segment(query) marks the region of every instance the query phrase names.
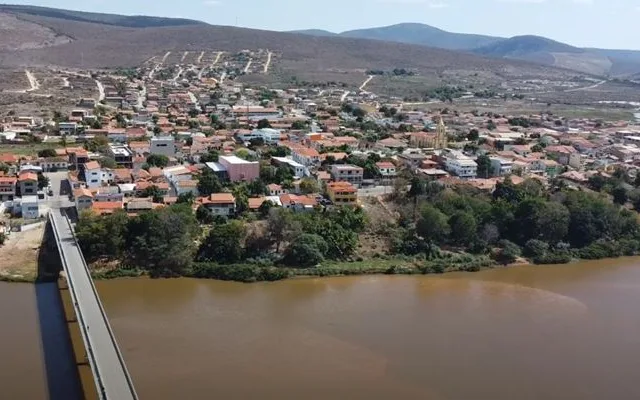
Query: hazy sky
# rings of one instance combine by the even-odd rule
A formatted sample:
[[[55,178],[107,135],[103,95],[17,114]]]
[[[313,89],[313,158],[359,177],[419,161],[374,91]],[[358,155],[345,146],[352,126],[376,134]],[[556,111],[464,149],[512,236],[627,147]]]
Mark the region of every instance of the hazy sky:
[[[358,28],[388,25],[403,22],[417,22],[429,24],[448,31],[503,36],[530,34],[541,35],[577,46],[635,49],[640,50],[640,0],[318,0],[182,0],[178,1],[160,0],[49,0],[42,2],[12,0],[7,2],[15,4],[28,4],[99,12],[193,18],[213,24],[239,26],[273,30],[286,30],[319,28],[336,32]]]

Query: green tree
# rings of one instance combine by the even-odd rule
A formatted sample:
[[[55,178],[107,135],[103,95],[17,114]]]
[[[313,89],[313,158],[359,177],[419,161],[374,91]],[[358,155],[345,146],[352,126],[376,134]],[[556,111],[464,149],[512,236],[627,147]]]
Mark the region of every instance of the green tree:
[[[328,250],[328,246],[325,240],[320,236],[313,234],[301,234],[286,248],[283,260],[286,265],[300,267],[308,267],[316,265],[323,261]]]
[[[169,158],[165,155],[159,154],[151,154],[146,158],[146,163],[151,166],[156,167],[163,168],[167,166],[169,162]]]
[[[420,216],[416,225],[416,233],[426,240],[435,243],[441,243],[445,241],[449,235],[450,229],[446,215],[436,208],[430,205],[425,205],[420,211]]]
[[[271,124],[270,123],[267,119],[260,119],[262,120],[258,121],[257,128],[259,129],[272,128]]]
[[[312,178],[303,178],[300,183],[300,190],[303,194],[307,194],[318,193],[320,192],[318,181]]]
[[[276,254],[280,251],[281,244],[286,241],[290,241],[294,237],[300,234],[301,230],[300,224],[294,220],[291,211],[283,208],[270,208],[267,223],[267,233],[271,240],[276,245]]]
[[[222,224],[213,226],[209,234],[200,247],[198,254],[198,260],[200,261],[221,263],[222,264],[238,262],[243,259],[244,251],[242,245],[246,232],[246,226],[240,221],[235,220]]]
[[[154,203],[162,203],[163,201],[163,196],[160,190],[157,186],[153,185],[151,185],[144,189],[141,194],[141,197],[144,197],[151,198]]]
[[[467,139],[470,141],[477,141],[479,138],[479,132],[478,130],[474,128],[475,129],[471,129],[469,133],[467,135]]]
[[[203,196],[208,196],[214,193],[218,193],[222,191],[222,185],[219,180],[216,174],[208,168],[204,168],[198,182],[197,188],[200,195]]]
[[[486,155],[481,155],[476,158],[477,167],[477,173],[478,177],[485,178],[485,179],[489,177],[490,176],[491,168],[491,159]]]
[[[101,167],[111,169],[115,169],[118,167],[114,159],[109,157],[101,157],[98,161]]]
[[[178,204],[187,204],[191,205],[194,203],[195,199],[195,195],[191,192],[187,192],[179,195],[176,202]]]
[[[522,250],[518,247],[515,243],[502,239],[499,243],[500,250],[493,256],[497,261],[505,265],[510,264],[515,262],[520,255]]]
[[[38,184],[38,188],[40,189],[44,189],[45,188],[49,185],[50,181],[48,177],[46,177],[43,173],[39,172],[37,175]]]
[[[94,152],[99,152],[103,153],[106,152],[109,146],[109,142],[107,137],[100,135],[98,135],[86,142],[84,147],[89,151]]]
[[[49,148],[41,150],[38,153],[38,157],[47,158],[56,157],[57,155],[55,149]]]
[[[201,163],[216,162],[218,162],[219,158],[219,152],[215,150],[210,150],[208,153],[201,155],[200,160]]]
[[[616,204],[623,205],[628,201],[628,194],[627,189],[620,185],[614,188],[611,194],[612,194],[613,198],[613,202]]]
[[[201,205],[197,208],[196,213],[196,218],[201,224],[205,224],[206,225],[214,223],[215,220],[214,215],[206,206],[202,205]]]
[[[260,206],[258,210],[258,211],[263,218],[267,218],[270,213],[271,209],[275,207],[277,205],[272,202],[273,201],[265,200]]]
[[[477,229],[477,222],[473,214],[466,212],[458,211],[450,217],[449,222],[451,232],[450,237],[453,243],[462,246],[466,245],[469,246],[476,241]]]

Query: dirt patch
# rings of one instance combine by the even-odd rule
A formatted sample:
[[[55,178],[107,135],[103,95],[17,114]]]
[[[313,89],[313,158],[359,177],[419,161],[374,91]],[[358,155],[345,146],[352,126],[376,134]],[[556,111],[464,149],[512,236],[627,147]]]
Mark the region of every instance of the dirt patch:
[[[51,29],[41,25],[19,19],[12,15],[4,13],[0,13],[0,36],[3,40],[0,44],[0,50],[18,50],[37,49],[47,47],[55,46],[71,42],[72,38],[62,35],[58,35]]]
[[[37,266],[38,254],[43,238],[44,230],[44,224],[40,224],[38,228],[22,232],[12,232],[8,235],[4,245],[0,247],[0,279],[20,281],[35,281],[37,274]]]

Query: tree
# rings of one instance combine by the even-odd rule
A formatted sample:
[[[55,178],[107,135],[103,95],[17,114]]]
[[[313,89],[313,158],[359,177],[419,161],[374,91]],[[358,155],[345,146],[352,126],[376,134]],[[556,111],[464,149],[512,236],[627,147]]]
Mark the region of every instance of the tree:
[[[219,180],[216,174],[208,168],[204,168],[198,182],[197,189],[201,196],[208,196],[214,193],[218,193],[222,191],[222,185]]]
[[[445,241],[450,232],[450,227],[448,223],[446,215],[436,208],[430,205],[426,205],[421,209],[419,218],[416,225],[416,233],[426,240],[435,243],[441,243]]]
[[[98,152],[105,153],[109,146],[108,138],[104,136],[98,135],[85,143],[85,148],[89,151],[94,152]]]
[[[47,158],[56,157],[57,155],[55,149],[49,148],[41,150],[38,153],[38,157]]]
[[[476,158],[477,169],[477,174],[479,177],[486,178],[484,179],[489,178],[491,170],[491,159],[486,155],[481,155]]]
[[[197,208],[196,213],[196,219],[202,224],[207,224],[205,225],[212,224],[215,220],[214,215],[208,208],[203,205],[201,205]]]
[[[316,265],[324,260],[325,255],[328,250],[327,242],[320,236],[313,234],[302,234],[295,239],[288,247],[285,251],[283,260],[285,264],[291,266],[308,267]]]
[[[195,199],[195,195],[191,192],[187,192],[179,195],[176,202],[178,204],[187,204],[191,205],[194,203]]]
[[[498,243],[500,248],[494,257],[495,257],[496,261],[503,263],[505,265],[515,262],[521,253],[520,248],[514,243],[507,240],[502,240]]]
[[[600,192],[603,188],[607,183],[607,179],[601,175],[597,174],[590,177],[589,177],[588,181],[588,185],[592,190]]]
[[[267,223],[267,232],[269,237],[276,246],[276,254],[280,251],[281,242],[292,240],[291,239],[299,234],[301,230],[300,224],[294,220],[292,214],[289,210],[282,208],[270,208]]]
[[[6,174],[8,173],[10,168],[9,167],[7,164],[0,162],[0,171]]]
[[[291,129],[296,130],[303,130],[307,128],[307,124],[303,121],[297,120],[298,121],[294,121],[291,126]]]
[[[3,231],[1,234],[0,232],[0,246],[4,245],[4,244],[6,240],[6,235]]]
[[[470,131],[467,135],[467,139],[471,141],[477,141],[479,138],[479,132],[476,128],[470,130]]]
[[[476,240],[477,222],[473,214],[467,212],[459,211],[450,217],[449,222],[451,232],[450,237],[453,243],[461,246],[465,245],[469,246]]]
[[[207,237],[200,247],[197,257],[199,261],[223,263],[221,264],[238,262],[242,260],[244,251],[242,245],[246,231],[245,225],[240,221],[235,220],[219,225],[214,225]]]
[[[266,200],[259,206],[258,211],[263,218],[265,218],[269,215],[270,211],[270,210],[276,206],[272,201]]]
[[[49,178],[44,175],[43,173],[39,172],[37,175],[38,184],[38,188],[41,189],[43,189],[49,186]]]
[[[300,183],[300,191],[304,194],[309,194],[316,193],[320,192],[320,187],[319,189],[318,181],[312,178],[303,178]]]
[[[219,158],[219,152],[215,150],[210,150],[209,152],[205,154],[200,157],[200,162],[203,163],[214,162],[218,162]]]
[[[158,187],[154,185],[151,185],[144,189],[141,194],[141,197],[144,197],[151,198],[154,203],[162,203],[163,201],[163,196]]]
[[[626,203],[628,199],[628,194],[627,189],[620,185],[614,188],[611,194],[612,194],[613,198],[613,202],[616,204],[622,205],[626,204]]]
[[[115,169],[118,167],[114,159],[109,157],[101,157],[98,161],[101,167],[111,169]]]
[[[169,162],[169,160],[168,156],[160,154],[150,154],[147,158],[146,163],[150,165],[151,166],[156,167],[163,168],[167,166]]]
[[[257,128],[259,129],[272,128],[271,124],[270,123],[267,119],[260,119],[262,120],[258,121]]]

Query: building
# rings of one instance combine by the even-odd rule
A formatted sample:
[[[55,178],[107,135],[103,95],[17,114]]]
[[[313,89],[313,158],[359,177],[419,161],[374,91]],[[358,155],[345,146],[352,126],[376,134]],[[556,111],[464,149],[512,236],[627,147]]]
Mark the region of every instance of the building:
[[[361,185],[363,180],[364,169],[353,165],[345,165],[337,164],[331,166],[331,174],[334,181],[339,182],[337,181],[347,182],[355,186]]]
[[[18,179],[21,197],[28,196],[37,196],[38,188],[38,177],[36,173],[27,171],[19,173]]]
[[[490,157],[491,165],[490,172],[491,176],[504,176],[512,174],[513,162],[514,161],[498,157]],[[483,177],[486,178],[488,177]]]
[[[21,200],[21,211],[23,219],[36,219],[40,217],[40,213],[38,197],[34,195],[28,196],[23,196]]]
[[[437,134],[429,132],[416,132],[410,134],[409,143],[410,146],[416,148],[435,148],[437,140]]]
[[[57,125],[59,129],[60,135],[66,136],[64,135],[73,135],[77,132],[78,124],[75,122],[61,122]]]
[[[305,166],[297,162],[292,159],[284,157],[272,157],[271,161],[273,165],[278,166],[284,165],[288,167],[291,171],[296,179],[298,179],[307,176],[308,171]]]
[[[238,134],[238,138],[244,142],[248,142],[253,139],[261,139],[265,142],[263,143],[272,145],[276,144],[280,141],[282,136],[281,131],[275,129],[268,128],[256,129],[250,132],[244,132]]]
[[[331,182],[327,184],[327,194],[333,203],[337,205],[357,205],[357,189],[353,185],[348,182]]]
[[[389,162],[379,162],[375,164],[380,173],[381,177],[381,181],[384,183],[389,183],[394,180],[397,176],[397,168],[393,163]]]
[[[315,166],[319,166],[321,162],[320,156],[319,152],[315,149],[303,146],[295,146],[292,150],[292,156],[293,160],[303,165],[308,167]]]
[[[176,153],[176,147],[174,138],[171,136],[158,136],[150,138],[150,142],[149,149],[150,154],[155,154],[164,155],[168,157],[175,157]]]
[[[98,162],[92,161],[84,164],[84,171],[85,181],[88,188],[96,188],[102,186],[102,172],[101,167]]]
[[[115,160],[116,163],[119,168],[126,168],[130,169],[133,168],[133,161],[134,155],[132,151],[128,147],[124,145],[110,144],[107,150],[108,155]]]
[[[210,211],[215,215],[226,216],[230,216],[234,215],[236,211],[236,207],[235,198],[232,193],[215,193],[207,197],[202,200],[202,204]]]
[[[259,178],[260,171],[259,162],[255,161],[248,161],[235,156],[220,156],[218,162],[226,169],[229,179],[233,182],[238,182],[245,181],[250,182]]]
[[[445,124],[441,116],[439,122],[436,129],[436,136],[434,145],[434,149],[444,149],[448,147],[448,137]]]
[[[13,177],[8,177],[2,176],[0,179],[0,201],[9,201],[13,200],[16,194],[16,185],[19,178]]]
[[[76,209],[79,214],[82,210],[91,209],[93,205],[93,196],[90,190],[83,188],[77,189],[73,192]]]
[[[464,179],[475,178],[477,175],[477,163],[469,157],[465,155],[461,152],[456,150],[448,150],[441,155],[445,161],[445,167],[448,172]]]
[[[282,188],[280,185],[276,184],[268,184],[267,187],[270,196],[280,196],[280,195],[288,193],[288,190]]]
[[[398,155],[398,160],[407,168],[413,171],[421,167],[423,161],[427,159],[427,156],[421,153],[408,153],[406,154],[402,154]]]

